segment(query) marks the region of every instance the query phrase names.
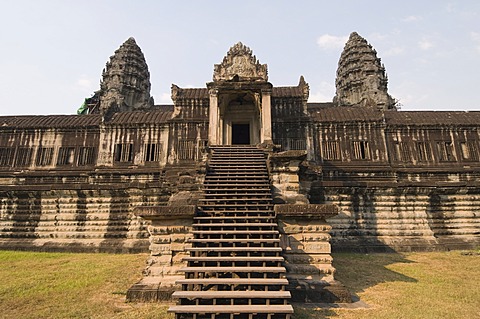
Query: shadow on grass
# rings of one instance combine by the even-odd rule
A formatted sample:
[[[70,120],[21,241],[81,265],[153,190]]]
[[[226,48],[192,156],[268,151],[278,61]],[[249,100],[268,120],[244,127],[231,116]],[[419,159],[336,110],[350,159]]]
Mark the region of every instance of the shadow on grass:
[[[379,284],[389,282],[417,282],[417,280],[391,270],[387,266],[392,264],[401,263],[413,263],[401,254],[397,253],[372,253],[368,254],[354,253],[333,253],[333,264],[336,269],[335,279],[339,281],[346,286],[350,293],[358,300],[357,296],[368,288],[373,287]],[[309,318],[321,319],[325,319],[337,317],[339,315],[331,308],[326,308],[314,309],[310,306],[302,307],[299,304],[295,309],[294,319],[305,319]]]

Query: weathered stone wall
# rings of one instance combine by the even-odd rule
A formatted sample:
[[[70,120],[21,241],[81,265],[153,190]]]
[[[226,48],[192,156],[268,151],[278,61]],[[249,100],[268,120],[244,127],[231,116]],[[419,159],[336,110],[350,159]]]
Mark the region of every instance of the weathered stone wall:
[[[186,266],[187,262],[182,259],[190,255],[187,249],[193,245],[188,241],[193,238],[192,227],[193,219],[196,209],[196,205],[180,205],[178,206],[141,206],[136,208],[136,215],[141,216],[142,218],[151,222],[148,228],[150,247],[149,245],[150,255],[147,261],[147,265],[143,273],[144,277],[137,283],[130,288],[127,293],[127,300],[132,301],[152,301],[167,300],[171,298],[171,294],[179,288],[175,280],[183,279],[185,275],[180,269]]]
[[[90,127],[70,127],[57,120],[53,128],[29,127],[21,129],[4,128],[0,137],[0,155],[5,158],[0,165],[0,248],[10,249],[127,252],[148,251],[148,223],[133,214],[135,207],[147,205],[163,205],[196,201],[203,179],[202,156],[196,156],[186,164],[167,165],[170,148],[169,126],[162,123],[156,124],[133,125],[114,118],[114,122]],[[66,118],[66,120],[82,120],[88,122],[94,115]],[[27,124],[38,125],[40,120],[32,117]],[[130,113],[135,120],[135,113]]]
[[[361,182],[331,181],[315,182],[309,185],[309,195],[312,202],[335,204],[341,209],[339,215],[328,220],[332,227],[332,246],[335,251],[345,250],[364,251],[385,251],[440,250],[474,248],[480,246],[480,220],[478,213],[480,206],[480,192],[477,182],[461,185],[457,183],[441,182],[437,173],[436,182],[431,180],[423,183],[403,181],[382,182]]]
[[[36,185],[35,189],[20,189],[0,192],[0,247],[6,249],[19,249],[57,251],[86,251],[131,252],[145,251],[148,247],[148,236],[146,230],[147,224],[133,214],[133,208],[143,203],[148,202],[160,203],[168,200],[169,194],[160,189],[118,186],[117,182],[108,186],[77,184],[78,189],[72,189],[71,185],[65,189],[59,185]],[[150,181],[155,182],[154,176]]]
[[[17,249],[59,251],[85,251],[130,252],[148,251],[149,245],[147,227],[150,223],[133,214],[136,207],[154,205],[175,205],[189,203],[195,203],[199,196],[203,175],[201,166],[175,166],[153,172],[144,169],[116,171],[106,170],[97,173],[69,174],[53,174],[49,173],[30,176],[4,178],[0,179],[2,186],[0,193],[0,249]],[[19,185],[19,180],[26,182]]]

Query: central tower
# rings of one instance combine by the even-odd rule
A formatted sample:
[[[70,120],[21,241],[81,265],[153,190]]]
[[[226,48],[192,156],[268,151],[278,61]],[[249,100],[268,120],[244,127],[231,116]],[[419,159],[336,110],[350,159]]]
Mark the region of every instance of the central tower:
[[[271,100],[272,84],[268,82],[267,65],[259,63],[251,50],[240,42],[231,47],[221,64],[214,65],[213,82],[207,83],[209,95],[209,145],[253,145],[261,143],[271,143],[272,139],[271,110]]]

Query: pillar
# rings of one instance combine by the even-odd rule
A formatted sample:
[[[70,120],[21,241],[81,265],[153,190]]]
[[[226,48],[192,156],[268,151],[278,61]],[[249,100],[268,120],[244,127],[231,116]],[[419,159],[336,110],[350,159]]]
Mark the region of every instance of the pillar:
[[[218,145],[220,141],[218,140],[219,136],[218,135],[219,121],[218,98],[218,90],[214,89],[210,89],[209,92],[209,138],[208,136],[209,145]]]
[[[272,141],[272,135],[271,112],[271,90],[266,90],[262,91],[262,122],[261,139],[261,143],[270,142]]]

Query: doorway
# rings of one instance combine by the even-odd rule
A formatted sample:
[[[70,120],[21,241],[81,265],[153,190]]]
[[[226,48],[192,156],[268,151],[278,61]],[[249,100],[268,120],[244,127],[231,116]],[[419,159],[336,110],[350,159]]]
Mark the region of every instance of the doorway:
[[[232,123],[232,145],[249,145],[251,144],[250,139],[250,124],[246,123],[245,124],[239,123]]]

